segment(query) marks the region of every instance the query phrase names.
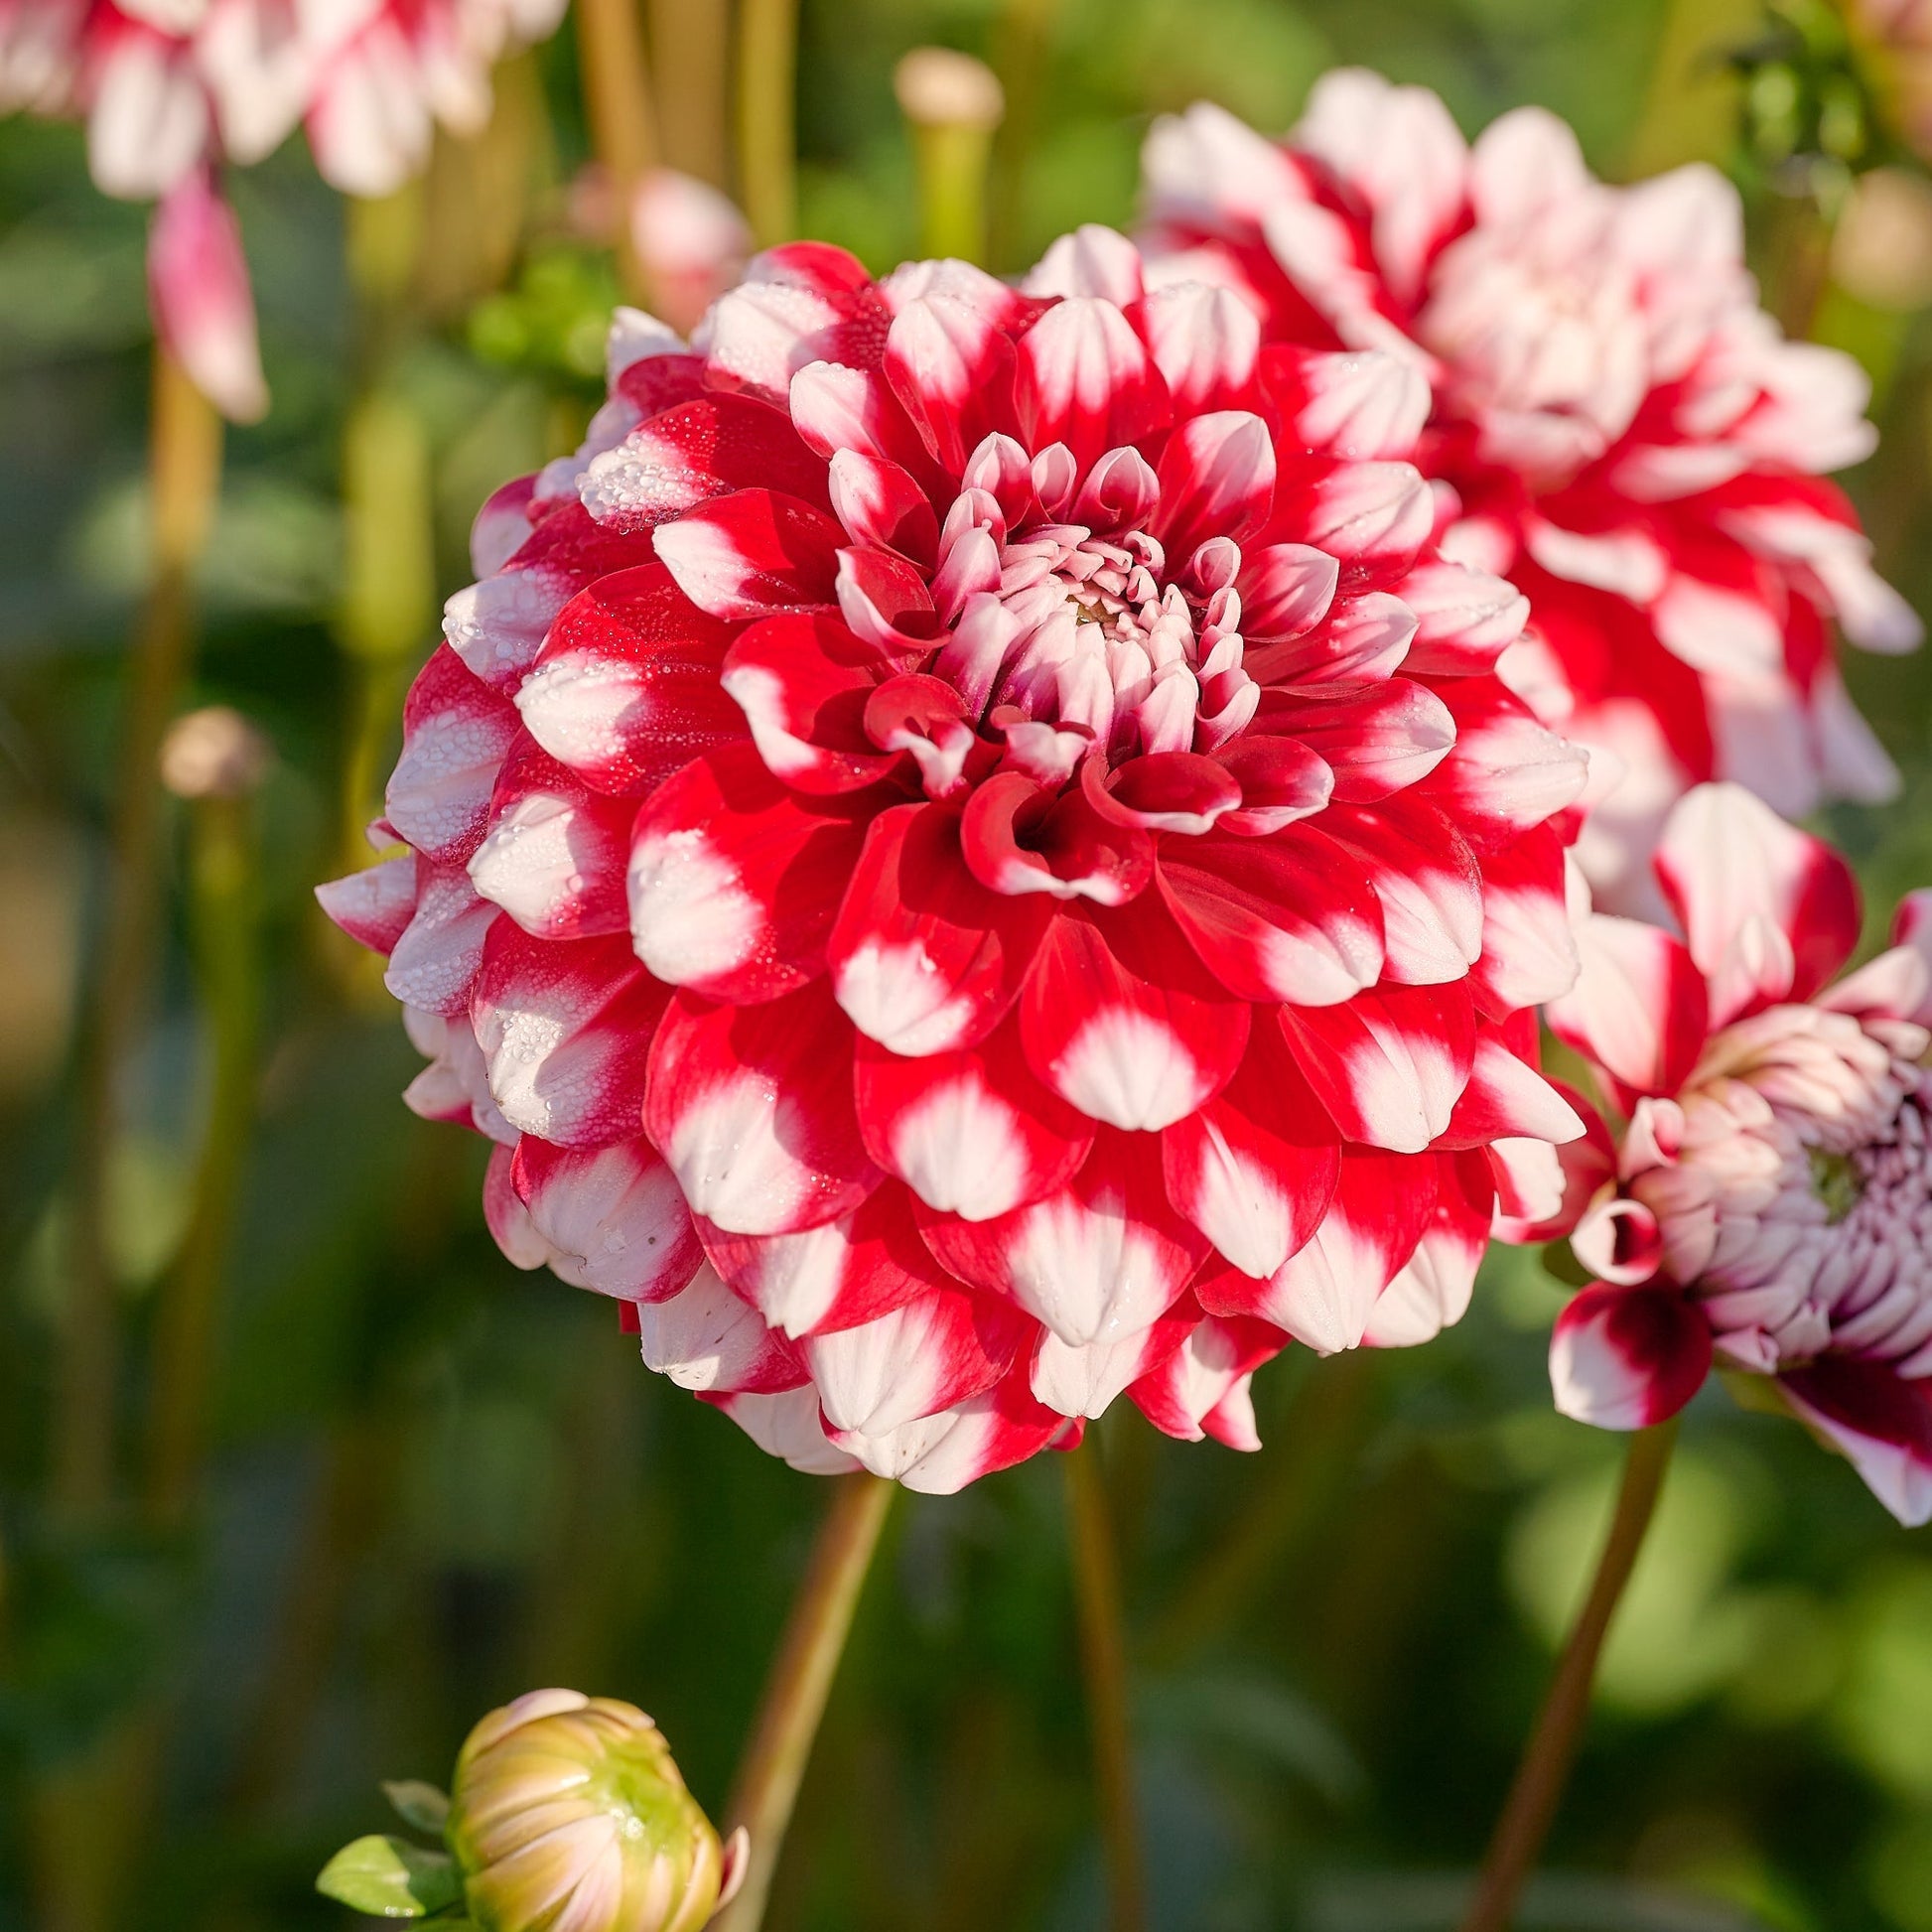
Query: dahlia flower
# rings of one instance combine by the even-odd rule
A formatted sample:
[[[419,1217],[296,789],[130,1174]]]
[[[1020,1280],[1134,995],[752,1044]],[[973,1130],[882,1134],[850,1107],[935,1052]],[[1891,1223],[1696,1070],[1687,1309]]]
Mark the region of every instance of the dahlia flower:
[[[1580,921],[1581,976],[1546,1012],[1552,1029],[1589,1062],[1616,1128],[1589,1114],[1589,1136],[1561,1151],[1568,1183],[1564,1207],[1540,1224],[1506,1224],[1511,1239],[1569,1238],[1577,1259],[1597,1278],[1559,1316],[1550,1358],[1558,1408],[1577,1419],[1623,1430],[1662,1421],[1686,1404],[1716,1364],[1767,1382],[1775,1399],[1844,1450],[1878,1497],[1908,1524],[1932,1519],[1932,1088],[1924,1066],[1932,1035],[1932,894],[1912,894],[1898,912],[1892,949],[1833,985],[1860,932],[1859,894],[1845,861],[1734,784],[1694,787],[1671,813],[1655,860],[1659,883],[1684,936],[1633,920],[1589,912]]]
[[[725,1846],[685,1785],[664,1738],[643,1713],[625,1702],[562,1689],[529,1693],[481,1720],[459,1753],[446,1836],[464,1875],[467,1915],[485,1932],[536,1932],[536,1928],[569,1928],[569,1932],[696,1932],[737,1889],[748,1846],[742,1830]]]
[[[446,639],[416,680],[377,841],[402,852],[321,892],[336,920],[389,957],[387,980],[430,1061],[410,1103],[495,1138],[484,1206],[510,1258],[630,1304],[645,1358],[801,1467],[873,1469],[935,1490],[1070,1440],[1123,1391],[1169,1434],[1254,1445],[1248,1376],[1293,1335],[1321,1350],[1422,1339],[1462,1312],[1501,1179],[1513,1204],[1578,1119],[1535,1070],[1531,1008],[1574,977],[1558,823],[1584,784],[1584,761],[1494,675],[1524,612],[1508,583],[1435,555],[1430,490],[1409,462],[1427,395],[1399,357],[1262,347],[1254,316],[1226,291],[1182,285],[1148,294],[1133,245],[1093,228],[1059,242],[1021,292],[957,261],[914,262],[878,283],[839,249],[800,243],[759,255],[686,345],[647,317],[619,313],[609,396],[582,453],[496,493],[476,525],[477,583],[450,602]]]
[[[1654,913],[1646,860],[1668,807],[1694,781],[1734,778],[1792,817],[1832,794],[1870,800],[1890,795],[1896,776],[1848,698],[1833,656],[1832,627],[1868,649],[1902,651],[1919,639],[1918,620],[1875,574],[1854,509],[1825,476],[1870,453],[1866,379],[1847,355],[1781,338],[1743,265],[1739,198],[1714,170],[1694,166],[1621,190],[1593,180],[1567,125],[1538,108],[1511,111],[1467,145],[1434,93],[1345,69],[1318,82],[1300,128],[1279,146],[1208,104],[1156,124],[1145,153],[1150,247],[1163,257],[1156,273],[1233,286],[1257,308],[1270,340],[1394,353],[1430,384],[1430,421],[1416,458],[1438,489],[1445,555],[1511,577],[1531,600],[1532,626],[1501,672],[1544,718],[1592,752],[1591,814],[1577,853],[1603,901]]]
[[[93,180],[109,196],[162,202],[150,243],[150,284],[159,333],[197,381],[226,413],[247,420],[265,407],[246,273],[233,220],[213,186],[216,164],[258,162],[303,122],[320,171],[336,188],[364,197],[390,193],[424,164],[435,122],[473,132],[489,113],[489,67],[508,47],[548,35],[562,15],[564,0],[0,0],[0,113],[23,110],[84,120]]]

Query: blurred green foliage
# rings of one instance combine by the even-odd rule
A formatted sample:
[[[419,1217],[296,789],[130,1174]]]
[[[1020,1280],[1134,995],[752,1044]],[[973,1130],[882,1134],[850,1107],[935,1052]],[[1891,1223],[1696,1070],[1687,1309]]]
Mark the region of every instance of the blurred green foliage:
[[[701,1801],[720,1803],[822,1494],[639,1364],[606,1304],[503,1263],[481,1226],[479,1142],[414,1120],[395,1097],[416,1067],[392,1009],[322,928],[309,887],[344,866],[341,793],[357,681],[332,636],[342,600],[341,449],[372,349],[345,280],[344,213],[294,147],[237,181],[276,408],[230,444],[194,697],[236,705],[271,735],[279,759],[261,799],[267,1048],[245,1205],[225,1288],[212,1462],[204,1501],[182,1529],[65,1527],[42,1510],[50,1330],[62,1299],[73,1014],[94,938],[129,613],[141,579],[145,350],[140,212],[96,197],[71,128],[0,125],[0,1928],[36,1924],[51,1840],[29,1791],[100,1778],[102,1756],[144,1750],[156,1809],[119,1926],[238,1931],[347,1923],[312,1884],[332,1850],[381,1822],[378,1776],[444,1779],[464,1730],[485,1708],[546,1682],[637,1699],[660,1721]],[[1099,1429],[1123,1532],[1156,1923],[1165,1932],[1428,1932],[1450,1926],[1606,1509],[1619,1446],[1551,1415],[1542,1363],[1558,1289],[1531,1254],[1497,1256],[1466,1323],[1423,1352],[1316,1362],[1298,1351],[1261,1377],[1262,1455],[1168,1444],[1123,1413]],[[1841,1462],[1715,1391],[1702,1398],[1608,1663],[1596,1722],[1524,1932],[1932,1932],[1932,1546],[1895,1529]],[[1825,138],[1831,106],[1768,83],[1753,0],[805,0],[800,94],[802,225],[885,265],[911,244],[916,210],[888,76],[906,46],[940,40],[1005,62],[1017,114],[1001,145],[996,266],[1017,269],[1072,220],[1130,218],[1138,145],[1152,115],[1206,93],[1280,128],[1323,66],[1359,60],[1440,88],[1468,127],[1523,99],[1568,115],[1606,174],[1713,156],[1737,169],[1767,248],[1784,218],[1767,99],[1788,151]],[[1102,1906],[1056,1470],[1047,1458],[948,1500],[909,1499],[895,1519],[808,1781],[772,1923],[799,1932],[1096,1927]],[[430,450],[439,588],[465,581],[468,517],[491,486],[570,446],[594,403],[611,268],[573,229],[567,185],[584,148],[568,32],[512,75],[510,127],[432,174],[421,314],[383,352]],[[116,1160],[114,1251],[130,1338],[124,1449],[137,1444],[147,1323],[177,1243],[203,1107],[201,1041],[178,895]],[[1925,326],[1829,290],[1817,326],[1874,368],[1886,446],[1856,483],[1890,575],[1924,603],[1932,378]],[[1907,774],[1901,807],[1832,818],[1872,888],[1874,931],[1896,892],[1932,877],[1932,671],[1924,660],[1854,664],[1854,685]],[[503,206],[479,178],[515,185],[510,245],[448,212]],[[106,1801],[77,1811],[103,1860],[136,1823]]]

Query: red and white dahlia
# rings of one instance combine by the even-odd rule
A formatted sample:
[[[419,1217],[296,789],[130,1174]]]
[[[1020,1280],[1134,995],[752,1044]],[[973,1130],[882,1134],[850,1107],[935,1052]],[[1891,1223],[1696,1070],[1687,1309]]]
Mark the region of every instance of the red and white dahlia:
[[[1563,1210],[1540,1225],[1504,1224],[1511,1239],[1569,1238],[1579,1260],[1599,1279],[1567,1306],[1553,1337],[1552,1376],[1560,1410],[1607,1428],[1643,1427],[1677,1413],[1717,1364],[1765,1378],[1789,1408],[1847,1453],[1878,1497],[1908,1524],[1932,1519],[1932,894],[1913,894],[1899,910],[1892,949],[1832,986],[1861,927],[1858,891],[1844,860],[1733,784],[1695,787],[1672,812],[1657,854],[1657,879],[1685,936],[1625,918],[1587,913],[1578,929],[1583,968],[1575,988],[1548,1007],[1551,1028],[1589,1061],[1615,1130],[1591,1114],[1589,1136],[1561,1151],[1569,1186]]]
[[[553,31],[566,0],[0,0],[0,114],[23,110],[85,121],[91,174],[103,193],[130,200],[162,200],[150,242],[150,283],[158,331],[201,387],[228,414],[247,420],[266,408],[245,267],[235,224],[213,184],[217,164],[260,161],[302,123],[324,178],[345,192],[373,197],[394,191],[426,162],[435,123],[473,132],[488,117],[490,67],[503,53]]]
[[[1145,153],[1150,247],[1169,274],[1233,286],[1258,308],[1270,339],[1401,355],[1430,385],[1430,424],[1416,457],[1445,502],[1444,554],[1510,576],[1531,599],[1531,628],[1502,671],[1547,721],[1592,750],[1592,811],[1577,852],[1601,897],[1654,912],[1646,861],[1669,805],[1694,781],[1734,778],[1792,817],[1831,794],[1881,799],[1896,782],[1890,764],[1850,703],[1834,660],[1831,627],[1876,651],[1910,649],[1921,632],[1912,611],[1874,574],[1855,511],[1824,476],[1870,453],[1866,379],[1847,355],[1782,339],[1743,264],[1739,198],[1714,170],[1691,166],[1628,189],[1592,179],[1567,125],[1539,108],[1506,113],[1469,146],[1434,93],[1344,69],[1321,79],[1299,128],[1279,146],[1208,104],[1156,124]]]
[[[1584,765],[1493,674],[1524,613],[1511,586],[1434,555],[1430,490],[1408,461],[1427,398],[1398,359],[1262,347],[1254,316],[1224,290],[1143,287],[1139,254],[1120,235],[1093,229],[1058,244],[1022,293],[958,262],[914,262],[879,283],[838,249],[801,243],[760,255],[686,345],[633,311],[614,331],[611,397],[581,455],[497,493],[477,524],[478,570],[413,691],[379,838],[409,850],[322,892],[333,917],[389,957],[388,981],[432,1062],[410,1099],[497,1138],[485,1206],[507,1253],[631,1305],[645,1358],[802,1467],[866,1466],[937,1490],[1069,1440],[1123,1390],[1169,1434],[1253,1445],[1248,1375],[1293,1335],[1322,1350],[1423,1339],[1463,1311],[1503,1173],[1581,1125],[1534,1069],[1532,1007],[1575,976],[1556,818],[1582,789]]]

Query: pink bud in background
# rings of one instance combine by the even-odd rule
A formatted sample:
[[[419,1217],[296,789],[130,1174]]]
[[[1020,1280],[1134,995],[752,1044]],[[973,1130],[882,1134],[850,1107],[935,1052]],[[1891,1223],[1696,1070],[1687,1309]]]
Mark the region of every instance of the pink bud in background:
[[[748,220],[727,196],[705,182],[673,169],[650,170],[639,182],[630,208],[632,246],[648,281],[656,310],[673,329],[687,335],[716,299],[740,280],[754,244]]]
[[[270,401],[261,366],[252,294],[237,220],[215,185],[211,170],[203,167],[189,174],[160,201],[151,221],[148,260],[150,301],[160,342],[207,397],[230,420],[253,423],[265,414]]]

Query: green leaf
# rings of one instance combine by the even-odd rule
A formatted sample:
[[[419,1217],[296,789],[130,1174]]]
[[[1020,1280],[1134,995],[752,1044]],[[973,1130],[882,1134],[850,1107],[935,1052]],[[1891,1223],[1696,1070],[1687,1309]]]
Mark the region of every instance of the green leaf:
[[[396,1812],[410,1826],[441,1839],[445,1833],[450,1807],[449,1796],[438,1787],[421,1780],[383,1781],[381,1789]]]
[[[453,1860],[441,1853],[431,1852],[394,1837],[370,1835],[351,1843],[332,1859],[317,1880],[317,1890],[366,1915],[387,1918],[420,1918],[454,1904],[462,1894],[462,1880]]]

